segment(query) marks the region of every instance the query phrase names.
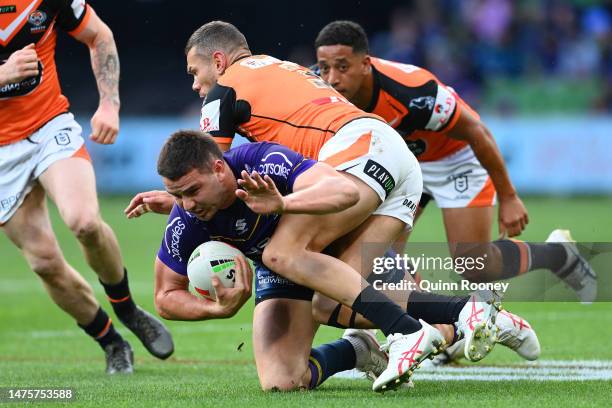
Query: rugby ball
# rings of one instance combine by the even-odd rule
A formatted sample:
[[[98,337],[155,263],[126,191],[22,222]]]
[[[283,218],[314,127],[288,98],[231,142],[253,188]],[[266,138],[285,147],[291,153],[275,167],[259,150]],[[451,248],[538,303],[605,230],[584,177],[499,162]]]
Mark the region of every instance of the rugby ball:
[[[238,255],[243,255],[241,251],[234,247],[225,243],[218,241],[208,241],[198,246],[193,252],[188,260],[187,269],[187,273],[190,283],[197,294],[209,300],[216,300],[216,294],[212,284],[212,277],[216,275],[227,289],[235,286],[235,263],[234,258]]]

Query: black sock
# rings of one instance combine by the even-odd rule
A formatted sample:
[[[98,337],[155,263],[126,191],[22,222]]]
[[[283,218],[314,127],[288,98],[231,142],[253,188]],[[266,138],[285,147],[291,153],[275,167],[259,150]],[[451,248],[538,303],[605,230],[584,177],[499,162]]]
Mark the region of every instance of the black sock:
[[[383,332],[385,336],[396,333],[407,334],[413,333],[421,329],[422,325],[416,320],[411,317],[399,306],[392,301],[384,294],[375,290],[372,286],[368,285],[362,291],[355,300],[351,308],[356,312],[360,314],[370,321]]]
[[[85,326],[79,325],[84,331],[98,342],[102,348],[111,343],[116,341],[120,341],[123,339],[115,329],[109,316],[102,308],[99,308],[92,322]]]
[[[336,373],[354,368],[356,360],[356,354],[354,348],[348,340],[343,339],[338,340],[312,349],[309,359],[309,366],[311,373],[311,379],[309,388],[312,389],[318,386],[328,378]]]
[[[498,247],[502,255],[502,262],[503,266],[502,279],[506,279],[514,277],[533,270],[542,269],[548,269],[554,272],[559,270],[564,264],[567,257],[565,249],[562,245],[553,243],[547,243],[541,244],[510,240],[496,240],[492,244]]]
[[[124,276],[121,282],[113,285],[106,284],[100,280],[100,282],[104,288],[106,294],[117,316],[122,319],[134,312],[136,308],[136,305],[133,300],[130,293],[128,281],[127,271],[124,267]]]
[[[555,272],[562,268],[566,261],[567,257],[566,249],[561,244],[553,243],[546,243],[540,244],[528,243],[531,251],[531,270],[540,269],[548,269]]]
[[[328,326],[340,328],[354,327],[357,314],[358,313],[341,304],[337,304],[330,317],[327,323]],[[342,313],[342,318],[343,322],[340,321],[340,314],[344,308],[345,313]],[[350,310],[350,315],[345,314]]]
[[[460,297],[456,296],[448,296],[425,292],[412,292],[409,297],[406,310],[409,315],[415,319],[421,319],[431,324],[452,324],[456,322],[462,309],[469,300],[469,296]]]

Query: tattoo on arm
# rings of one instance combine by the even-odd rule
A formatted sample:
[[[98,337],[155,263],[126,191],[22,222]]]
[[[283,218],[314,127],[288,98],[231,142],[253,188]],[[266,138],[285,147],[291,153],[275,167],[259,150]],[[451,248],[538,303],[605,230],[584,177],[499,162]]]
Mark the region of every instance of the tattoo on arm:
[[[91,58],[94,75],[96,79],[100,97],[100,102],[109,101],[118,108],[120,107],[119,90],[119,81],[120,65],[116,46],[113,39],[103,39],[97,42],[91,50]]]

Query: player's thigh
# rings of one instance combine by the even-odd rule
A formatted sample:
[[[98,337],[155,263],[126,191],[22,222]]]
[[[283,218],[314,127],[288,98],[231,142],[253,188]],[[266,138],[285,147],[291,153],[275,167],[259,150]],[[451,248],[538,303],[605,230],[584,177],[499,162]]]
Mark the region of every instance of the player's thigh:
[[[308,369],[308,360],[316,328],[312,318],[312,306],[310,301],[290,299],[269,299],[258,303],[254,310],[253,325],[253,343],[255,359],[260,383],[263,389],[268,390],[273,389],[288,390],[304,386],[304,376]]]
[[[40,181],[51,198],[57,206],[63,221],[74,231],[92,228],[91,224],[99,221],[99,206],[96,192],[94,171],[91,162],[79,157],[71,157],[54,162],[40,177]]]
[[[490,250],[491,234],[491,230],[495,211],[495,207],[475,207],[473,208],[443,208],[442,212],[449,248],[453,256],[471,256],[475,257],[482,256]]]
[[[63,261],[59,246],[52,229],[46,205],[46,199],[44,189],[36,182],[32,189],[13,215],[2,228],[12,242],[19,248],[34,271],[41,275],[49,275],[58,270],[58,263]]]
[[[93,167],[81,136],[81,128],[70,113],[59,116],[48,123],[40,132],[42,134],[40,142],[44,151],[35,171],[35,175],[45,189],[50,198],[56,203],[61,216],[69,227],[74,230],[82,222],[96,222],[99,212]]]

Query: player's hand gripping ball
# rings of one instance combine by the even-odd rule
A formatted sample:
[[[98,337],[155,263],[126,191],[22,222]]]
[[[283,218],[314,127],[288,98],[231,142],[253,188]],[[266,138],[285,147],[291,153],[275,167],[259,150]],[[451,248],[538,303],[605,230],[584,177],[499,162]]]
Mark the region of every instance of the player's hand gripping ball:
[[[225,243],[218,241],[208,241],[198,246],[193,252],[188,260],[187,273],[190,283],[198,294],[204,298],[215,301],[216,299],[216,294],[212,284],[212,277],[216,275],[220,280],[223,286],[227,288],[233,288],[235,283],[236,275],[236,267],[234,258],[239,255],[243,255],[241,251],[234,247]]]

